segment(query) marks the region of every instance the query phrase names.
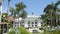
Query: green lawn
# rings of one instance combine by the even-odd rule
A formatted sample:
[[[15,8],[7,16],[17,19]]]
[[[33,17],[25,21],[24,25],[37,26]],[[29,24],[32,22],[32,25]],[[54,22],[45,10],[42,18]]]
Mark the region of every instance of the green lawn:
[[[42,34],[60,34],[60,30],[50,31],[47,30],[43,33],[39,33]]]

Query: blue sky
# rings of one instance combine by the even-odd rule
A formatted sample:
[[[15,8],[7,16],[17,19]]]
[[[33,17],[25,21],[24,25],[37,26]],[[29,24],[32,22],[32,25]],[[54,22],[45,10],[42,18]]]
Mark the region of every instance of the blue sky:
[[[45,7],[49,4],[57,2],[57,0],[11,0],[10,5],[11,7],[15,7],[15,4],[19,2],[24,2],[24,3],[26,6],[25,10],[26,10],[28,14],[29,16],[32,12],[36,15],[40,15],[43,14],[43,11]],[[8,0],[4,0],[3,5],[3,7],[2,12],[7,12],[8,2]]]

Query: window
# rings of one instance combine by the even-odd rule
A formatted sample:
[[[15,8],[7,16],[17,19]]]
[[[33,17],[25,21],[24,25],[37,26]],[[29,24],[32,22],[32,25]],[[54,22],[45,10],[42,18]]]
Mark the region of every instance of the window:
[[[35,24],[37,24],[37,20],[35,20]]]
[[[21,23],[24,23],[24,20],[22,20]]]
[[[28,21],[28,24],[30,24],[30,21]]]
[[[24,22],[25,21],[21,22],[24,23]]]
[[[16,25],[15,23],[15,27],[18,27],[20,25]]]
[[[34,26],[37,27],[37,25]]]
[[[28,27],[30,27],[30,21],[28,21]]]
[[[16,28],[16,25],[15,26]]]
[[[38,31],[37,30],[33,30],[33,32],[34,34],[38,34]]]
[[[33,25],[32,26],[33,28]]]
[[[40,23],[43,24],[43,22]]]
[[[20,23],[22,24],[23,25],[24,25],[24,21]]]
[[[23,25],[22,25],[23,27],[25,26]]]
[[[37,22],[34,23],[37,24]]]
[[[42,24],[41,26],[43,26]]]
[[[32,24],[34,24],[33,21]]]
[[[30,25],[27,26],[30,27]]]
[[[15,22],[15,24],[20,24],[17,22]]]

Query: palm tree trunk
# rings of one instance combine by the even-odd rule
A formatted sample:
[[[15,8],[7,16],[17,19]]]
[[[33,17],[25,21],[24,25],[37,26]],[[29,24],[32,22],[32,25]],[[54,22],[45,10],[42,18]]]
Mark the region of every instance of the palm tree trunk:
[[[57,8],[56,11],[56,20],[57,30],[58,28],[58,23],[57,20],[58,22],[57,13]]]
[[[58,28],[58,21],[57,23],[58,19],[56,15],[56,20],[57,30]]]
[[[13,27],[14,29],[14,24],[16,16],[15,12],[14,14],[14,18]]]
[[[10,0],[8,0],[8,17],[10,14]]]
[[[50,30],[52,29],[52,11],[50,17],[51,15],[51,21]],[[50,34],[52,34],[51,31],[50,32]]]
[[[52,27],[52,14],[51,16],[51,29]]]
[[[10,0],[8,0],[8,13],[7,11],[8,15],[7,18],[8,16],[8,22],[9,24],[9,18],[10,6]],[[8,27],[8,23],[7,25],[7,32],[8,34],[8,29],[9,31]]]

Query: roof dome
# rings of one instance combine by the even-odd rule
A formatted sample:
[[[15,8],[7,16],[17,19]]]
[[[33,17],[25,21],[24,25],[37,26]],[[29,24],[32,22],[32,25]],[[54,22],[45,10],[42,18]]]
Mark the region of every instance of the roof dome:
[[[33,15],[29,15],[26,17],[39,17],[41,16]]]
[[[36,15],[35,15],[32,11],[32,14],[27,16],[28,17],[41,17]]]

